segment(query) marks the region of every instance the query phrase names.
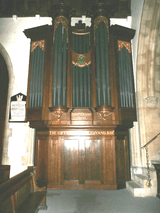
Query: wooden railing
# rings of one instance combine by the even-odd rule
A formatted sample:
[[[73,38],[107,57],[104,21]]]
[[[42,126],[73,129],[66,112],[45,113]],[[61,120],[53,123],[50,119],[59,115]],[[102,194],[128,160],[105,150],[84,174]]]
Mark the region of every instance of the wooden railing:
[[[150,144],[157,138],[160,136],[160,133],[159,133],[149,141],[143,146],[142,145],[141,149],[145,149],[146,151],[146,163],[147,167],[148,177],[146,184],[148,187],[151,187],[151,180],[150,176],[149,161],[148,146]]]
[[[145,148],[146,147],[151,143],[157,138],[160,136],[160,133],[159,133],[149,141],[143,146],[140,148]]]

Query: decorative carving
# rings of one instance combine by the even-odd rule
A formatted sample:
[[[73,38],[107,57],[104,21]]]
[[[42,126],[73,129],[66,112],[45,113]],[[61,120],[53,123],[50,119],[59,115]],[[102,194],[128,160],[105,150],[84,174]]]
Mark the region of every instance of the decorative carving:
[[[90,31],[84,32],[80,32],[76,31],[78,32],[72,30],[72,33],[78,35],[83,35],[90,34]],[[88,30],[87,27],[86,29]],[[78,30],[77,28],[76,30]]]
[[[36,181],[36,167],[33,167],[33,172],[30,173],[30,174],[32,178],[32,183],[33,191],[45,191],[47,189],[46,185],[41,186],[43,187],[38,187]]]
[[[55,18],[54,23],[54,28],[53,39],[53,43],[55,39],[55,32],[59,24],[59,23],[63,23],[62,24],[66,31],[67,35],[67,43],[68,41],[68,30],[69,22],[67,18],[63,16],[59,16]]]
[[[122,51],[121,50],[125,45],[125,48],[129,51],[127,52],[131,53],[131,46],[130,42],[127,42],[118,40],[118,51]]]
[[[113,131],[115,130],[110,130],[112,131],[49,131],[49,135],[61,135],[59,136],[68,135],[74,135],[72,136],[76,135],[74,136],[81,135],[102,135],[113,136],[115,132]]]
[[[49,109],[52,113],[57,119],[59,121],[64,113],[65,112],[69,111],[68,110],[68,108],[66,107],[61,106],[57,107],[49,107]]]
[[[96,113],[104,119],[102,120],[106,120],[108,116],[109,116],[113,113],[111,112],[105,111],[101,111]]]
[[[106,26],[108,33],[108,40],[109,38],[109,24],[108,19],[104,16],[98,16],[94,21],[94,41],[95,39],[95,32],[98,27],[100,22],[104,22],[104,23]]]
[[[75,113],[71,116],[78,117],[86,117],[91,116],[91,113]]]
[[[152,96],[147,97],[145,98],[147,105],[147,107],[154,108],[156,108],[158,105],[158,101],[159,101],[158,97]]]
[[[58,111],[54,111],[53,113],[54,115],[57,119],[59,121],[62,116],[64,112],[59,110]]]
[[[113,109],[115,108],[108,106],[99,106],[101,107],[96,107],[95,109],[98,115],[102,117],[104,121],[105,120],[106,120],[108,116],[109,116],[113,113]]]
[[[45,46],[45,41],[43,40],[41,40],[39,41],[32,42],[31,48],[31,52],[33,52],[36,47],[39,46],[43,51]]]
[[[90,63],[91,65],[91,51],[93,50],[91,50],[87,53],[83,54],[79,54],[75,52],[72,50],[72,63],[76,66],[81,67],[81,68],[89,65]]]

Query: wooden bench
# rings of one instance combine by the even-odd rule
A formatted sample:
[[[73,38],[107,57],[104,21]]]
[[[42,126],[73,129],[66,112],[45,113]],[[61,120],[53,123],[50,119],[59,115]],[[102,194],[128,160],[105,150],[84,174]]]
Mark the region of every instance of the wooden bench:
[[[9,179],[10,173],[10,165],[0,165],[0,184],[1,184]]]
[[[46,204],[46,197],[47,189],[46,185],[44,181],[41,182],[41,187],[36,186],[36,168],[34,167],[28,167],[28,169],[17,175],[6,181],[0,185],[0,212],[3,213],[33,213],[38,212],[39,209],[47,209]]]

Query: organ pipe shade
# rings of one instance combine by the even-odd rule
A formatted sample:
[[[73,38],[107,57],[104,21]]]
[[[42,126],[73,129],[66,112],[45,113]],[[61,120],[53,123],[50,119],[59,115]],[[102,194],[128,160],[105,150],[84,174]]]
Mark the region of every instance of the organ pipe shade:
[[[106,24],[102,21],[101,21],[95,31],[95,43],[96,69],[96,92],[97,106],[101,106],[103,105],[110,106],[111,104],[110,84],[110,80],[109,59],[109,48],[108,39],[109,35],[108,34],[108,30]]]
[[[67,47],[68,49],[67,40],[67,35],[66,30],[63,26],[61,21],[55,31],[54,45],[53,68],[53,75],[52,94],[52,106],[66,106],[67,104],[66,89],[67,91]]]
[[[118,56],[119,74],[120,96],[121,106],[122,107],[128,107],[132,108],[134,107],[133,96],[133,90],[132,81],[133,83],[132,74],[130,50],[130,43],[124,42],[119,41],[118,45],[119,47]]]
[[[91,107],[91,66],[89,63],[85,64],[85,61],[83,68],[80,63],[79,66],[74,64],[76,63],[72,61],[72,106],[75,107]],[[76,34],[72,33],[72,49],[79,57],[83,59],[83,56],[85,59],[85,54],[87,53],[91,54],[89,53],[90,49],[90,33],[85,34],[81,35]],[[85,24],[82,24],[82,22],[80,20],[78,24],[76,24],[76,28],[80,29],[84,29],[85,28]],[[78,62],[81,63],[83,63],[83,61]]]
[[[32,43],[31,64],[30,77],[30,81],[29,100],[29,107],[33,108],[36,107],[42,107],[43,97],[43,86],[44,68],[44,61],[45,55],[44,46],[44,42],[42,41],[38,42],[34,42]]]

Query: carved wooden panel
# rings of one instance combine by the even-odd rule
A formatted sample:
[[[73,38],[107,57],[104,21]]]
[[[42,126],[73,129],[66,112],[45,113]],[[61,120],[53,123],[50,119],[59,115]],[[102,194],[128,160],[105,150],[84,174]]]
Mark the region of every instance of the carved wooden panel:
[[[35,166],[37,166],[37,177],[38,179],[47,180],[47,174],[48,164],[47,160],[48,152],[48,137],[37,137],[36,140],[36,144],[35,161]]]
[[[129,137],[125,136],[124,143],[124,147],[125,161],[125,180],[128,181],[131,179],[130,176],[130,168],[129,155],[129,151],[128,138]]]
[[[68,182],[71,181],[78,181],[75,183],[81,184],[85,184],[85,181],[91,181],[96,180],[100,181],[102,165],[101,158],[100,159],[101,153],[101,146],[102,140],[98,139],[91,139],[84,137],[80,138],[72,137],[74,138],[69,138],[62,140],[63,142],[61,147],[62,153],[62,169],[61,171],[64,178],[64,182],[70,183]]]
[[[64,180],[78,180],[78,162],[79,164],[78,159],[78,140],[74,139],[66,139],[68,140],[64,140],[64,147],[63,151],[64,163]]]
[[[116,173],[115,156],[115,140],[113,136],[113,138],[111,137],[105,137],[103,141],[103,164],[104,162],[103,167],[103,176],[104,184],[116,184]]]
[[[117,171],[116,169],[117,177],[117,181],[119,185],[119,188],[123,188],[125,185],[125,159],[124,144],[124,140],[116,140],[116,165]]]
[[[61,149],[59,141],[57,137],[55,138],[49,139],[48,148],[48,182],[54,185],[60,185],[61,181],[61,157],[60,153]]]
[[[85,140],[85,162],[86,176],[86,180],[100,180],[100,164],[103,162],[100,162],[100,157],[101,153],[100,150],[101,140],[95,140],[91,139],[93,140]]]
[[[125,188],[125,180],[129,180],[129,171],[128,148],[128,143],[127,138],[118,139],[114,136],[79,136],[79,137],[75,135],[71,136],[63,136],[45,135],[47,136],[38,135],[36,142],[36,153],[35,164],[37,167],[37,175],[38,179],[46,179],[48,183],[48,188],[55,189],[110,189]]]

